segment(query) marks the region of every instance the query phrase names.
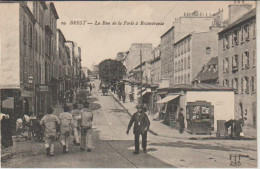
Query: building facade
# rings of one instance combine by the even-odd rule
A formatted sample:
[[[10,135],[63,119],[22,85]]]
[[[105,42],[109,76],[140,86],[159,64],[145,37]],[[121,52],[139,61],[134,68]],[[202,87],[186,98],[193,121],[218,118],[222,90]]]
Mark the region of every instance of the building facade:
[[[226,28],[219,33],[219,56],[218,60],[219,66],[219,83],[224,86],[228,86],[234,88],[236,92],[235,98],[235,106],[236,118],[246,117],[245,123],[247,126],[251,126],[256,127],[256,65],[257,61],[256,52],[256,9],[252,9],[252,10],[242,16],[232,23]],[[241,6],[244,4],[240,4]]]
[[[154,84],[158,85],[161,81],[161,48],[160,44],[159,46],[154,49],[153,52],[154,59],[151,62],[151,80],[152,84]]]
[[[46,31],[48,31],[48,36],[46,39],[46,44],[48,48],[49,57],[46,57],[46,66],[45,68],[47,73],[46,77],[51,94],[51,99],[52,105],[56,103],[58,99],[59,83],[59,59],[56,54],[57,54],[56,49],[57,49],[56,44],[57,46],[57,34],[56,36],[57,28],[57,19],[59,19],[56,9],[53,3],[47,3],[47,9],[45,12],[45,19]]]
[[[58,94],[63,92],[64,88],[63,78],[66,71],[64,65],[70,65],[70,61],[69,48],[65,47],[64,44],[65,38],[62,33],[58,31],[60,36],[57,36],[57,25],[58,14],[53,3],[48,3],[40,1],[36,1],[32,2],[24,2],[4,3],[0,5],[0,18],[2,23],[0,27],[1,33],[1,64],[0,68],[1,80],[0,79],[1,98],[0,105],[7,114],[12,114],[13,123],[22,113],[32,115],[30,114],[46,113],[48,108],[54,105],[51,103],[56,103]],[[6,105],[7,102],[12,104],[14,106]],[[68,84],[72,82],[68,79]],[[71,89],[72,86],[66,86]],[[82,68],[78,65],[78,69]],[[57,43],[57,38],[60,40]]]
[[[208,32],[198,33],[192,33],[181,39],[174,44],[174,63],[175,67],[174,72],[174,84],[191,84],[192,81],[201,70],[201,69],[205,63],[206,64],[212,57],[216,57],[218,54],[218,45],[216,45],[218,42],[218,37],[217,33],[218,31],[219,30],[215,29],[213,30]]]
[[[152,59],[152,51],[153,49],[152,44],[148,43],[133,43],[130,48],[126,58],[125,60],[125,64],[127,71],[128,72],[129,72],[133,69],[138,65],[139,65],[141,61],[140,62],[140,57],[142,54],[142,62]]]
[[[175,57],[173,56],[174,50],[175,50],[173,45],[174,43],[179,41],[191,33],[200,33],[207,32],[215,30],[217,31],[218,30],[226,25],[226,23],[223,19],[223,10],[219,9],[220,10],[213,14],[207,13],[200,13],[197,11],[195,11],[191,13],[186,13],[185,11],[184,15],[179,18],[176,18],[174,22],[173,21],[173,26],[161,36],[161,45],[162,47],[161,52],[161,56],[162,72],[161,74],[163,79],[169,79],[170,84],[176,84],[175,79],[175,72],[176,74],[175,67]]]
[[[175,31],[174,27],[171,27],[168,31],[161,36],[161,70],[161,74],[162,78],[169,78],[171,82],[173,78],[173,72],[172,70],[174,69],[173,58],[173,53],[174,35]]]

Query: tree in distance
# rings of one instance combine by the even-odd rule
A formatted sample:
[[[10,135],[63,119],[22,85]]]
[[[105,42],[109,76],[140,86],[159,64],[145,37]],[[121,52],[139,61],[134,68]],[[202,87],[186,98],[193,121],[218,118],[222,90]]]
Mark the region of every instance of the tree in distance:
[[[99,63],[98,67],[99,71],[99,76],[102,82],[107,84],[111,84],[117,81],[119,81],[123,79],[124,75],[126,75],[126,69],[124,65],[119,61],[110,59],[107,59]]]

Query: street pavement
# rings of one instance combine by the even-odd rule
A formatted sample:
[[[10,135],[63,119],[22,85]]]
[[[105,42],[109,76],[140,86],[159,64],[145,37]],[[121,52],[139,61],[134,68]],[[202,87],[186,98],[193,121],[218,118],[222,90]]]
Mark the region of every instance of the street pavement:
[[[55,156],[51,158],[45,156],[44,143],[40,143],[32,141],[26,141],[16,142],[14,148],[21,147],[21,151],[17,152],[12,158],[2,161],[2,166],[7,168],[12,167],[18,168],[23,167],[29,168],[34,167],[44,168],[59,167],[90,168],[94,167],[109,168],[137,168],[191,167],[195,168],[198,167],[222,167],[226,168],[233,167],[240,167],[244,168],[257,166],[257,144],[256,140],[193,140],[188,139],[188,137],[181,135],[172,129],[164,128],[151,120],[151,128],[156,128],[157,135],[150,133],[148,135],[148,153],[143,153],[141,149],[139,156],[132,153],[134,149],[134,136],[131,129],[128,136],[126,133],[127,126],[131,116],[126,111],[125,103],[119,104],[112,95],[104,96],[96,89],[99,84],[99,80],[90,82],[95,84],[96,88],[92,92],[92,96],[88,98],[92,110],[94,115],[93,129],[94,137],[94,148],[92,152],[85,152],[80,151],[79,147],[73,145],[72,141],[72,137],[70,138],[69,153],[64,155],[62,152],[62,147],[57,141],[55,145]],[[240,160],[241,166],[231,166],[230,154],[238,154],[243,155]],[[59,106],[55,106],[55,114],[59,114],[63,109]],[[135,111],[132,107],[128,112]],[[171,137],[168,138],[167,131]]]

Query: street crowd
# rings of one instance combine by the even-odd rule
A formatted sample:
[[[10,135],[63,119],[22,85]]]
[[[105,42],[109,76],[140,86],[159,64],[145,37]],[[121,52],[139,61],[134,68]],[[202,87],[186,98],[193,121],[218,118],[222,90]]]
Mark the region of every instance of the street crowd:
[[[63,153],[65,154],[69,152],[69,141],[71,136],[73,136],[73,142],[75,146],[80,146],[80,151],[86,151],[91,152],[93,148],[93,135],[92,128],[93,114],[89,106],[89,102],[84,99],[80,101],[85,107],[80,110],[76,100],[72,107],[68,106],[66,102],[63,104],[63,111],[57,116],[53,114],[54,109],[49,108],[46,115],[40,114],[37,117],[38,121],[38,125],[31,126],[31,117],[24,115],[16,120],[16,130],[18,141],[20,136],[21,136],[27,139],[27,136],[24,135],[24,131],[27,130],[29,139],[31,136],[33,127],[39,128],[40,134],[44,140],[44,143],[46,151],[46,155],[50,157],[54,156],[54,142],[59,141],[62,146]],[[135,142],[135,149],[134,154],[139,154],[139,141],[140,135],[142,138],[142,144],[143,152],[146,153],[147,149],[147,133],[150,126],[150,122],[148,117],[146,113],[146,109],[142,103],[143,102],[139,102],[137,106],[137,112],[133,114],[127,127],[126,134],[128,133],[134,123],[133,131]],[[121,81],[114,86],[113,85],[109,87],[112,92],[117,92],[119,100],[123,99],[125,103],[124,91],[124,83]],[[2,146],[3,144],[3,140],[8,143],[12,143],[11,134],[10,137],[6,131],[6,135],[2,136]],[[89,91],[92,92],[92,89],[96,86],[93,84],[89,84]],[[3,115],[1,118],[8,120],[8,117]],[[102,83],[101,83],[99,88],[103,88]],[[79,131],[81,136],[79,139]]]
[[[91,152],[93,142],[92,129],[93,113],[88,109],[90,104],[86,101],[83,109],[79,110],[77,104],[72,105],[74,110],[70,111],[70,106],[64,105],[64,112],[60,113],[59,118],[53,114],[53,110],[50,108],[45,116],[41,119],[40,123],[43,127],[45,132],[45,140],[46,156],[54,156],[54,142],[59,139],[63,149],[63,154],[68,153],[69,149],[69,139],[71,134],[73,133],[74,137],[73,141],[76,146],[80,146],[80,150],[83,151],[87,148],[87,152]],[[79,143],[78,128],[81,132],[81,143]]]

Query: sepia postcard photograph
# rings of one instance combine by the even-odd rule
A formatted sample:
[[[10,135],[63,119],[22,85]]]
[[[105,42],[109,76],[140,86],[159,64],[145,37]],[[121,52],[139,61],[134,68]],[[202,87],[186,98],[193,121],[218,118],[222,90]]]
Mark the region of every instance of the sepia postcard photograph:
[[[0,1],[0,91],[1,167],[6,168],[257,168],[257,42],[257,19],[256,14],[260,9],[255,1],[236,0],[232,1],[84,1],[36,1]]]

